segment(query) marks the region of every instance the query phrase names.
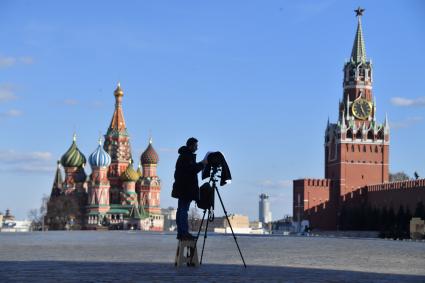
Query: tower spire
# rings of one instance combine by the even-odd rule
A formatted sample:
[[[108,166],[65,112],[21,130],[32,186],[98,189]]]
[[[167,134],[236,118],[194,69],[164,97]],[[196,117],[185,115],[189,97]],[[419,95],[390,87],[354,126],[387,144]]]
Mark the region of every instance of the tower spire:
[[[366,55],[365,44],[363,36],[361,21],[361,17],[362,17],[365,10],[365,9],[359,7],[355,10],[358,21],[357,29],[353,45],[351,56],[351,60],[355,63],[365,62],[366,60]]]
[[[386,112],[384,123],[384,130],[387,134],[389,131],[389,127],[388,116]]]
[[[124,116],[122,110],[122,98],[124,94],[120,84],[119,81],[114,92],[114,95],[116,100],[114,113],[111,121],[109,129],[116,130],[114,131],[120,132],[125,131],[126,127]]]
[[[57,163],[57,167],[51,193],[51,197],[55,197],[59,195],[61,195],[60,194],[62,187],[63,180],[60,168],[60,160],[58,160]]]

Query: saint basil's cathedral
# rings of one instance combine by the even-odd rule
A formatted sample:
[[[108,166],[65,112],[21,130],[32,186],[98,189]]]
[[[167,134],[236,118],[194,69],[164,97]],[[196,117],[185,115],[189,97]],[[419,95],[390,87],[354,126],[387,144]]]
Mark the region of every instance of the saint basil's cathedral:
[[[49,201],[47,205],[47,212],[45,222],[51,230],[74,229],[135,229],[157,231],[163,231],[163,217],[160,213],[160,181],[157,174],[158,155],[152,145],[151,138],[146,150],[142,153],[137,171],[134,169],[129,136],[124,118],[122,107],[123,92],[119,83],[114,92],[115,100],[115,108],[110,125],[105,136],[103,147],[101,138],[96,149],[88,158],[88,162],[92,170],[91,176],[86,175],[84,168],[87,162],[86,156],[78,149],[75,133],[71,146],[61,158],[58,164]],[[66,174],[63,179],[61,166]]]

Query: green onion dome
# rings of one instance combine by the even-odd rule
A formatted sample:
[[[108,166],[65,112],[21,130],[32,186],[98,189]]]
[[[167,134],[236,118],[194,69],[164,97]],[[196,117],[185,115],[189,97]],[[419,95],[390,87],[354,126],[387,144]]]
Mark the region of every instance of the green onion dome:
[[[149,144],[147,148],[142,154],[140,160],[142,164],[157,164],[159,160],[158,154],[157,154],[152,145],[152,139],[150,139]]]
[[[73,140],[72,144],[66,153],[62,156],[61,161],[62,166],[65,167],[79,167],[83,166],[86,162],[86,158],[85,157],[78,148],[76,144],[76,135],[74,134]]]
[[[135,171],[132,165],[132,163],[130,163],[127,168],[121,175],[121,180],[125,182],[135,182],[140,178],[139,174]]]

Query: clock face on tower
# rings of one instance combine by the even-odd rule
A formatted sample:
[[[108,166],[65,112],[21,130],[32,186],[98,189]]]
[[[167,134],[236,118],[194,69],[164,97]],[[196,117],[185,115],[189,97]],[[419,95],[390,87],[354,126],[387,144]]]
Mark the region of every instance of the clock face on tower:
[[[372,110],[372,104],[368,101],[367,100],[362,98],[363,99],[359,99],[353,102],[352,107],[352,112],[355,117],[359,119],[363,120],[367,119],[370,115]]]

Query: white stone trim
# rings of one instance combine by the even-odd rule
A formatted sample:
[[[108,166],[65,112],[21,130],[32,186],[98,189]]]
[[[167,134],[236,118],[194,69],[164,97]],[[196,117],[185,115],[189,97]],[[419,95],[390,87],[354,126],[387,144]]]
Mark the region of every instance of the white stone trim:
[[[388,166],[391,164],[387,163],[378,163],[364,162],[366,163],[360,162],[350,162],[342,161],[344,162],[333,163],[329,165],[333,165],[345,164],[360,165],[366,165],[370,166],[371,165],[378,166],[382,166],[386,165]]]
[[[372,90],[372,86],[365,85],[367,86],[359,85],[346,85],[344,86],[344,90],[347,89],[367,89]]]

